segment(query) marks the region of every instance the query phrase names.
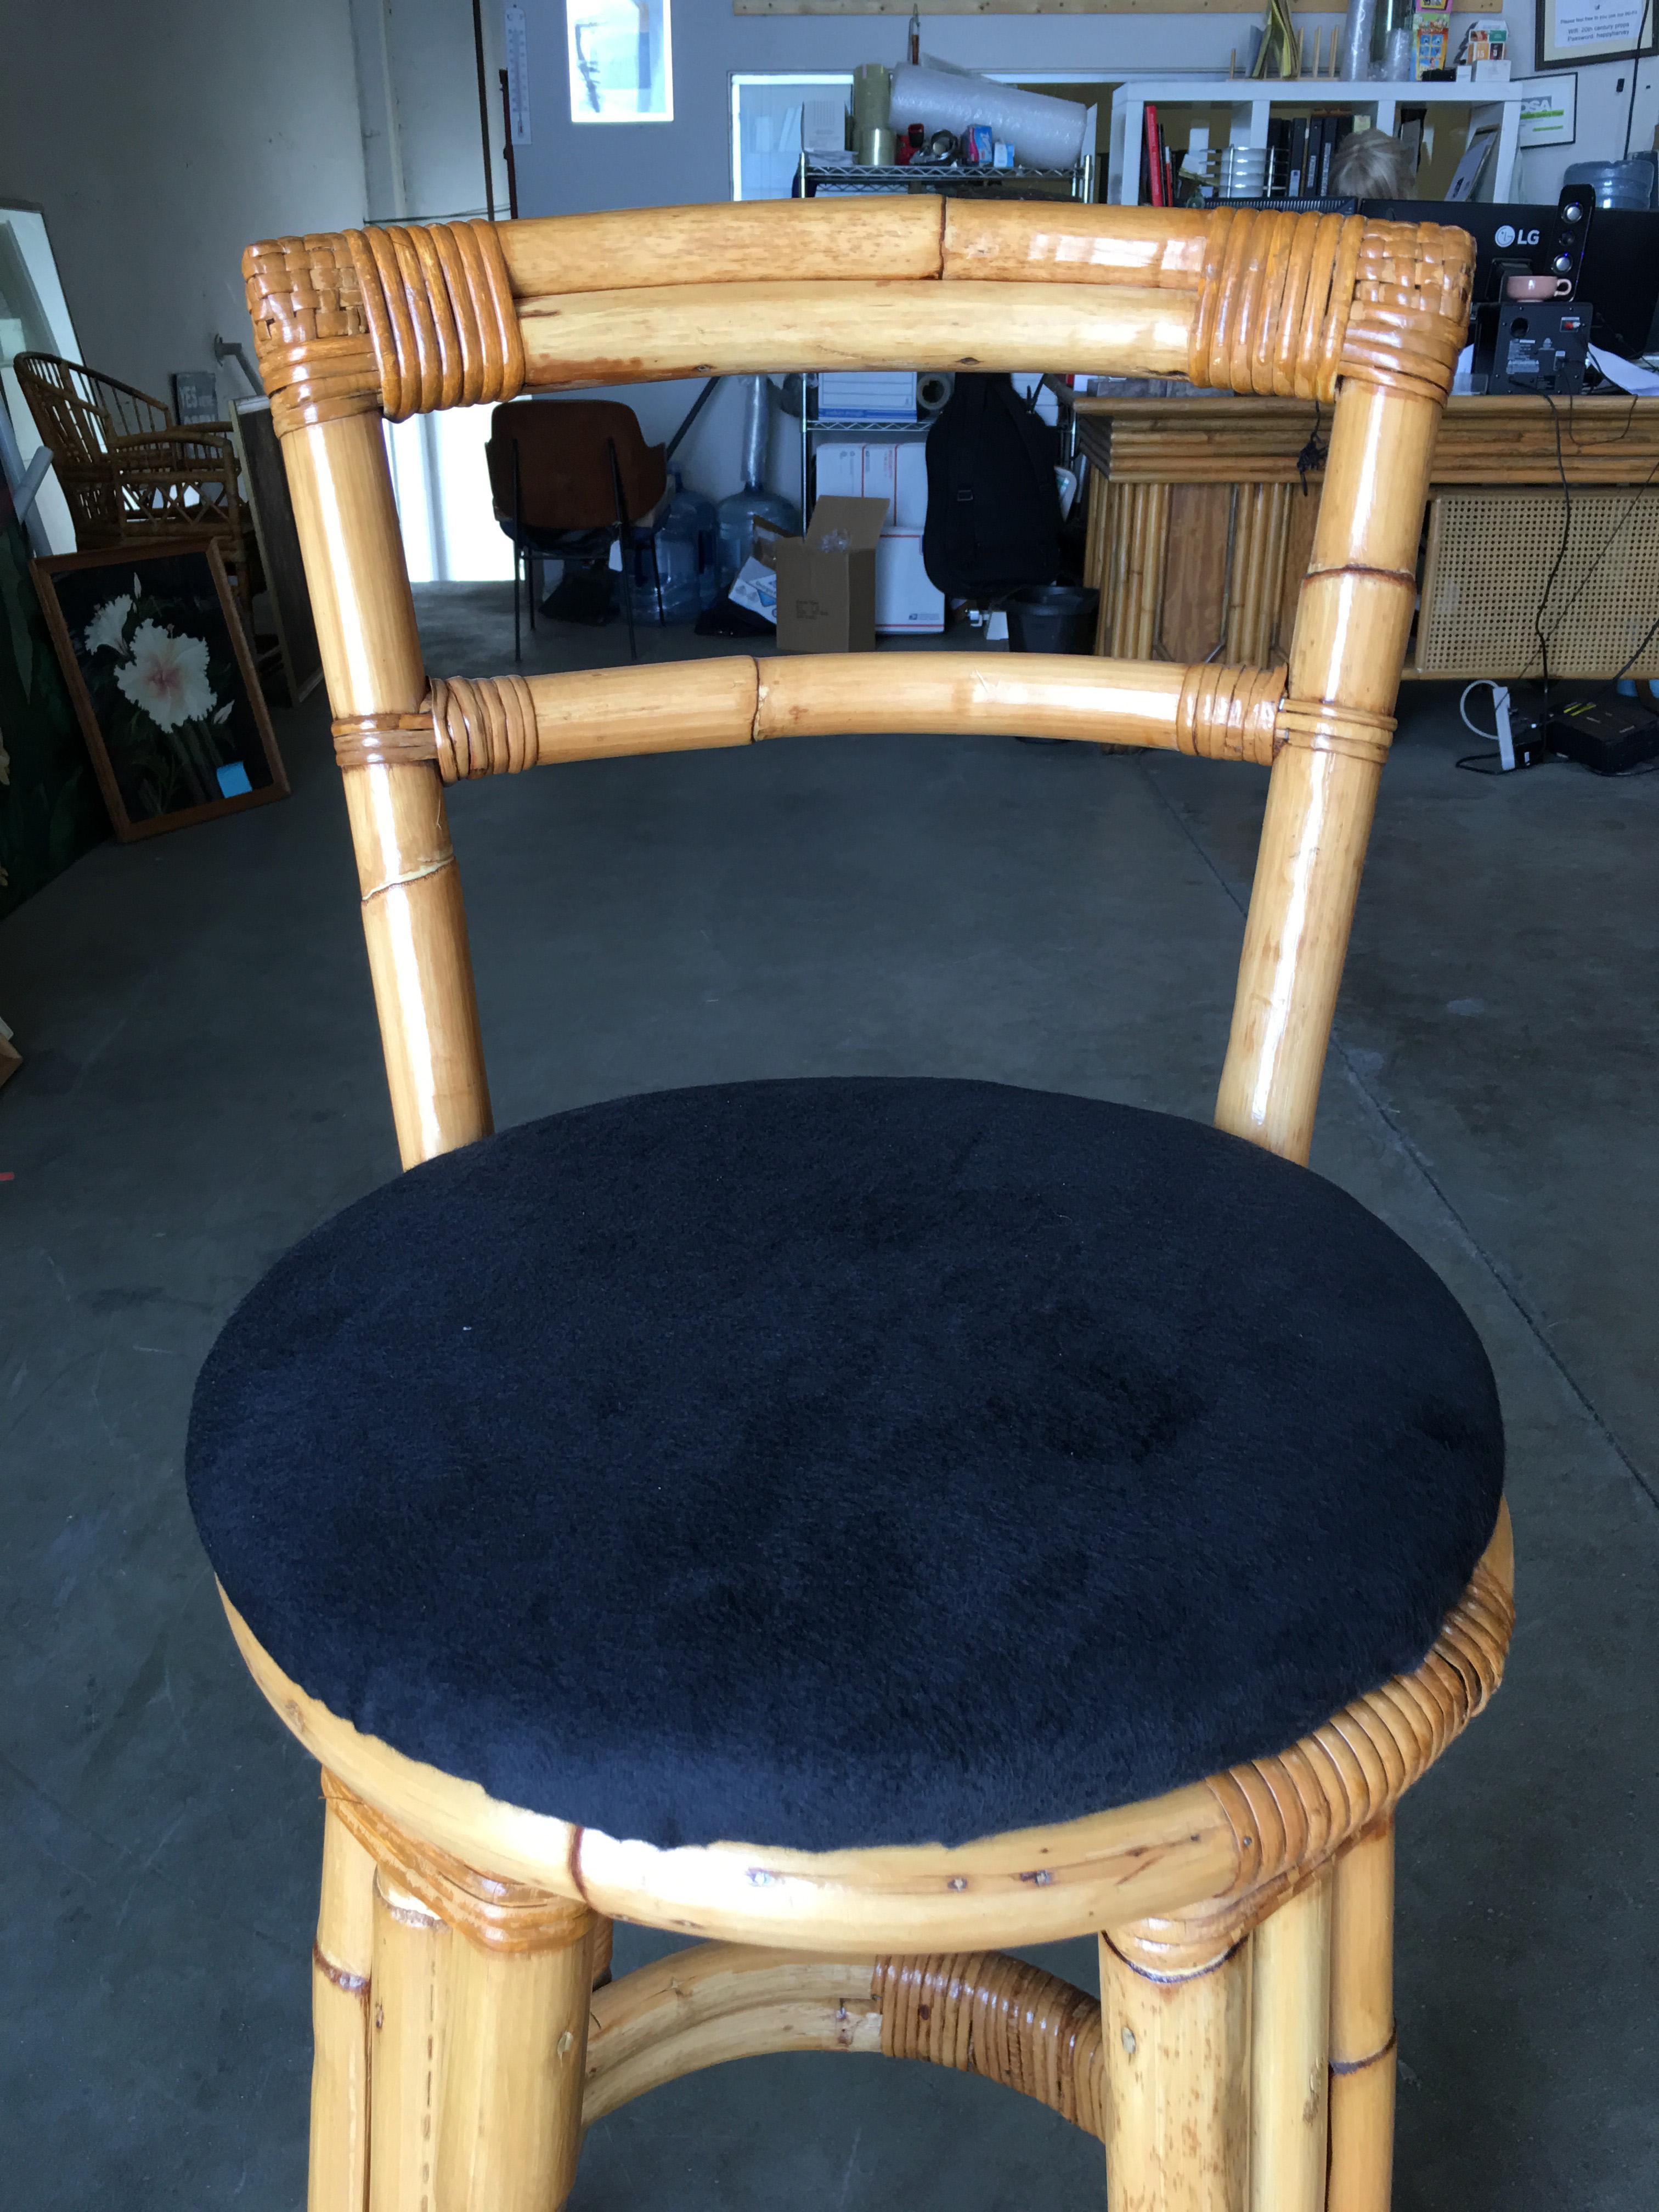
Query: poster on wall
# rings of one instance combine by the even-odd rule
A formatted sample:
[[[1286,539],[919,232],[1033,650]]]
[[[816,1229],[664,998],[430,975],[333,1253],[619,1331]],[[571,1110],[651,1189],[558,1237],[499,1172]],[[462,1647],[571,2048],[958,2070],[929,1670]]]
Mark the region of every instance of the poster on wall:
[[[1571,68],[1579,64],[1632,58],[1656,51],[1654,0],[1537,0],[1534,67],[1540,71]]]
[[[1548,145],[1570,145],[1576,142],[1577,72],[1565,72],[1525,88],[1520,105],[1518,122],[1518,145],[1522,149]]]
[[[572,121],[580,124],[671,121],[673,114],[672,54],[671,0],[566,0],[568,74]]]

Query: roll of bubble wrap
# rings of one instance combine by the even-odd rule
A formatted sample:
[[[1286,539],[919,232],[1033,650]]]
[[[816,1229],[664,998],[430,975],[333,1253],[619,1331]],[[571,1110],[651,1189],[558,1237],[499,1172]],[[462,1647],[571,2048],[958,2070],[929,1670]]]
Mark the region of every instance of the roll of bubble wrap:
[[[970,73],[924,64],[896,66],[892,73],[891,112],[897,128],[919,121],[929,133],[944,128],[959,136],[972,124],[988,124],[995,138],[1010,142],[1021,165],[1056,169],[1073,167],[1080,155],[1087,108],[1074,101],[1029,93]]]

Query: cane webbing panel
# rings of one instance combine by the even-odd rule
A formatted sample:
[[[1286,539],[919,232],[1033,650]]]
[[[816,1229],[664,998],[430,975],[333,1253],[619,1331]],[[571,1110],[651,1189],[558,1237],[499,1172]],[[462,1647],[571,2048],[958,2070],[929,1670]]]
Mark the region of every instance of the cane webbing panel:
[[[1413,665],[1418,675],[1516,679],[1541,674],[1536,617],[1562,543],[1564,511],[1561,492],[1488,489],[1443,492],[1431,502],[1429,539]],[[1542,618],[1551,677],[1607,678],[1620,668],[1659,612],[1659,489],[1574,489],[1565,550]],[[1631,672],[1659,677],[1658,633]]]

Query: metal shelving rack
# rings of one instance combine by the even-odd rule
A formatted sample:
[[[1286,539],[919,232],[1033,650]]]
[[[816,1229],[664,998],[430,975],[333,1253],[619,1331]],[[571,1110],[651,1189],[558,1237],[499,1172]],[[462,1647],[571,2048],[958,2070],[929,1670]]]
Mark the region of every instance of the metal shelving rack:
[[[799,173],[800,197],[844,197],[927,191],[968,197],[1006,195],[1018,198],[1061,198],[1090,202],[1094,197],[1095,155],[1085,153],[1073,167],[1051,169],[1019,165],[1008,168],[916,161],[894,165],[815,164],[805,150],[801,155]]]
[[[852,198],[879,194],[932,192],[968,198],[1061,198],[1088,203],[1095,198],[1096,156],[1087,152],[1070,168],[1044,168],[1022,165],[1005,169],[920,161],[895,165],[818,164],[804,150],[799,159],[798,191],[800,197]],[[804,520],[810,511],[812,481],[812,448],[816,440],[839,436],[848,442],[926,438],[933,417],[908,420],[820,420],[812,413],[819,386],[816,372],[803,377],[800,447],[801,509]],[[1095,110],[1091,109],[1085,132],[1093,138]]]
[[[803,378],[800,453],[800,503],[803,523],[810,513],[812,483],[812,447],[818,439],[856,444],[875,441],[925,439],[934,418],[930,416],[907,419],[819,418],[811,413],[818,389],[818,372],[808,372]]]

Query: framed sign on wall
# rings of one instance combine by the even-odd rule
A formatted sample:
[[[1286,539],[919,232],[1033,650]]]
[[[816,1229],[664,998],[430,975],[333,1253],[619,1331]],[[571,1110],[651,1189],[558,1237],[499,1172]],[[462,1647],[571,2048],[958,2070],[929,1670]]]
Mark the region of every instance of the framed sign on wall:
[[[1583,63],[1631,59],[1656,52],[1656,0],[1536,0],[1534,69],[1540,71],[1572,69]]]
[[[1521,105],[1518,142],[1522,149],[1551,144],[1572,144],[1576,139],[1577,71],[1552,76],[1534,88],[1528,86]]]

